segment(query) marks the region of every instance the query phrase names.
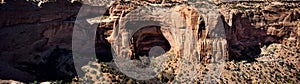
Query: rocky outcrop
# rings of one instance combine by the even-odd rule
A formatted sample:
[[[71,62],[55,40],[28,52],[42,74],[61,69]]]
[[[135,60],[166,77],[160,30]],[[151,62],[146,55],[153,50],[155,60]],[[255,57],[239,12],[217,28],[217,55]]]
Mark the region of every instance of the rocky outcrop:
[[[64,79],[71,80],[76,74],[74,69],[71,51],[72,33],[75,17],[81,5],[77,3],[72,4],[66,1],[59,1],[55,3],[51,3],[43,4],[43,8],[40,8],[35,5],[25,1],[25,0],[19,1],[5,1],[5,4],[0,4],[1,12],[0,17],[4,19],[0,20],[0,40],[1,45],[0,49],[1,53],[0,58],[1,62],[0,75],[0,79],[12,79],[27,82],[36,80],[40,81],[53,80],[60,80]]]
[[[272,2],[267,4],[265,3],[259,3],[255,4],[251,3],[229,4],[223,5],[221,7],[222,13],[226,22],[228,23],[227,30],[227,40],[229,43],[230,59],[249,59],[254,58],[260,55],[261,53],[260,47],[267,46],[274,43],[279,43],[285,45],[288,39],[294,39],[296,45],[300,41],[296,41],[297,35],[298,26],[299,22],[299,6],[295,3],[290,3]],[[297,47],[295,44],[293,47]]]
[[[149,52],[152,47],[159,46],[163,48],[165,52],[169,51],[171,46],[170,45],[166,38],[163,35],[161,31],[159,26],[147,26],[137,31],[136,34],[133,35],[132,42],[132,48],[133,53],[136,53],[136,57],[131,58],[134,59],[139,59],[138,56],[149,56]]]
[[[204,14],[207,12],[200,12],[195,8],[191,6],[183,5],[173,6],[179,3],[175,2],[169,1],[171,2],[166,2],[159,4],[165,8],[169,8],[173,11],[179,14],[179,16],[172,16],[173,18],[177,17],[178,22],[165,22],[163,21],[170,20],[172,19],[168,17],[166,12],[166,17],[161,18],[150,18],[152,17],[160,17],[154,15],[156,14],[141,16],[142,17],[148,18],[159,23],[155,25],[161,25],[159,24],[167,25],[169,26],[163,27],[162,28],[162,34],[159,35],[162,36],[168,40],[163,43],[159,44],[161,47],[163,44],[163,48],[168,51],[169,51],[169,49],[165,47],[170,45],[170,51],[174,51],[173,50],[179,54],[180,51],[183,46],[182,44],[177,42],[182,40],[184,39],[179,38],[175,38],[177,37],[181,37],[180,34],[176,34],[174,33],[179,33],[181,31],[176,28],[169,28],[172,27],[185,27],[186,25],[187,30],[191,30],[193,35],[191,37],[196,40],[191,42],[197,43],[197,49],[201,56],[197,59],[201,59],[203,63],[204,62],[211,62],[211,56],[213,52],[212,51],[212,47],[214,47],[210,45],[214,40],[210,39],[215,37],[213,36],[208,36],[210,35],[217,30],[215,25],[219,25],[224,26],[221,24],[217,22],[221,21],[220,16],[217,15],[213,16],[215,14]],[[111,44],[111,39],[117,38],[115,33],[120,33],[116,31],[121,31],[121,29],[118,29],[123,19],[122,18],[126,17],[127,13],[138,10],[138,8],[142,7],[144,5],[156,5],[151,2],[138,1],[135,3],[139,3],[140,4],[135,4],[127,2],[126,4],[117,2],[112,6],[111,6],[109,12],[110,16],[105,18],[107,18],[107,19],[100,21],[100,23],[99,30],[103,30],[104,31],[104,35]],[[220,48],[225,53],[221,53],[219,58],[226,57],[227,57],[226,53],[227,49],[226,43],[224,40],[223,43]],[[142,32],[136,32],[135,34],[139,35],[143,35],[139,37],[133,37],[133,40],[138,39],[144,39],[141,37],[144,37]],[[145,38],[144,42],[157,44],[155,40],[146,40]],[[139,51],[133,51],[133,54],[140,55],[136,53],[140,53],[139,49],[137,47],[134,49]],[[145,32],[149,32],[148,35],[156,35],[155,32],[150,33],[149,31],[143,31]],[[216,21],[212,22],[205,22],[204,20],[208,21],[213,20],[218,20]],[[200,9],[204,11],[209,11],[209,9],[202,8],[204,9]],[[165,12],[162,10],[155,10],[159,12]],[[130,18],[134,19],[138,16],[133,16]],[[208,17],[217,17],[215,18],[206,18]],[[141,29],[143,30],[138,30],[140,31],[147,30],[145,29]],[[183,18],[181,23],[180,20],[181,18]],[[220,31],[224,30],[225,29],[220,29]],[[168,41],[167,45],[165,43]],[[190,52],[194,52],[192,51],[187,51]],[[222,33],[224,32],[220,32],[218,33]],[[181,47],[178,45],[182,45]],[[148,52],[144,52],[142,53],[146,53]],[[225,37],[222,38],[225,39]]]
[[[170,9],[166,11],[161,11],[157,10],[154,14],[162,14],[160,15],[149,15],[154,17],[147,17],[147,13],[141,17],[152,20],[153,23],[145,23],[143,27],[132,35],[133,37],[128,38],[129,42],[130,54],[132,60],[137,60],[139,56],[148,55],[152,47],[159,46],[169,53],[177,55],[170,58],[167,64],[161,64],[168,67],[157,77],[163,82],[170,82],[177,77],[186,77],[179,73],[184,73],[183,69],[189,70],[189,65],[180,65],[180,61],[184,59],[192,60],[196,58],[200,60],[198,70],[196,75],[208,74],[208,70],[205,64],[213,63],[217,60],[222,59],[227,60],[224,73],[220,79],[222,81],[229,82],[252,81],[265,82],[261,80],[267,80],[270,82],[286,81],[290,80],[299,82],[299,74],[300,20],[299,3],[289,2],[265,2],[261,1],[251,2],[221,2],[210,3],[204,2],[199,4],[208,7],[211,5],[217,5],[216,9],[221,11],[211,15],[207,10],[215,8],[209,8],[198,10],[184,0],[146,0],[141,1],[131,0],[132,1],[124,0],[113,3],[108,9],[102,4],[84,5],[91,10],[85,10],[86,14],[76,16],[82,4],[75,2],[71,3],[65,0],[62,0],[54,2],[44,3],[39,7],[31,3],[24,0],[20,1],[13,1],[5,0],[5,4],[0,4],[0,18],[5,18],[0,20],[0,61],[0,79],[11,79],[26,82],[31,82],[35,80],[41,81],[56,80],[70,80],[77,75],[74,68],[71,50],[72,46],[72,33],[75,19],[79,17],[92,17],[104,14],[100,19],[96,17],[96,22],[99,26],[96,35],[95,50],[99,62],[112,62],[111,44],[117,32],[115,31],[120,25],[124,27],[121,22],[131,23],[125,20],[130,13],[141,7],[149,6],[154,7],[164,7]],[[109,75],[104,80],[123,82],[130,79],[122,75],[121,80],[116,80],[120,78],[113,75],[114,71]],[[236,61],[247,60],[255,64],[249,64],[242,62],[230,62],[230,60]],[[89,70],[91,66],[87,66],[83,69]],[[272,63],[262,63],[260,62],[272,61]],[[217,28],[224,28],[224,32],[217,30],[223,30]],[[213,36],[219,36],[218,40]],[[173,18],[177,21],[168,20]],[[167,13],[172,10],[174,13]],[[96,62],[90,65],[97,65]],[[126,32],[121,34],[126,36]],[[159,25],[152,24],[163,23]],[[261,74],[252,74],[257,72]],[[163,19],[159,18],[164,15]],[[90,21],[85,22],[90,24]],[[102,71],[109,71],[107,69]],[[224,35],[218,33],[224,33]],[[276,73],[270,76],[268,75]]]

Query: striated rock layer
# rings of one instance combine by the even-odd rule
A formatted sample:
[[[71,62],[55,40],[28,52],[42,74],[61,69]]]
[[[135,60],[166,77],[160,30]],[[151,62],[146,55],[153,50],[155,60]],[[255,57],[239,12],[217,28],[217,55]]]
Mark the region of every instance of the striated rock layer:
[[[163,34],[159,35],[165,37],[167,41],[163,41],[163,39],[160,39],[162,43],[159,44],[160,46],[163,45],[165,50],[169,50],[164,46],[170,46],[167,44],[170,44],[171,50],[169,51],[175,50],[173,51],[178,52],[178,56],[180,51],[183,46],[182,44],[177,42],[178,41],[185,40],[178,37],[182,37],[182,36],[178,33],[182,31],[175,28],[171,28],[169,27],[186,27],[185,31],[186,30],[191,30],[192,36],[195,41],[189,41],[196,44],[199,47],[195,47],[193,48],[197,48],[187,52],[193,52],[193,50],[195,50],[200,53],[199,56],[200,55],[198,59],[202,60],[202,62],[211,62],[212,54],[212,48],[211,44],[214,40],[210,38],[220,37],[213,35],[216,33],[215,35],[218,35],[218,33],[223,33],[224,35],[220,34],[221,36],[220,38],[226,39],[225,37],[224,27],[220,27],[215,25],[219,25],[223,26],[221,16],[216,15],[212,14],[208,14],[205,12],[210,10],[209,9],[201,8],[202,12],[195,8],[190,6],[185,5],[171,6],[177,4],[177,2],[165,2],[167,3],[162,3],[161,6],[162,6],[168,9],[168,8],[175,12],[179,14],[178,21],[173,23],[169,21],[175,18],[176,20],[176,16],[172,17],[166,17],[154,19],[153,20],[158,22],[159,24],[163,24],[168,26],[163,28],[170,28],[170,29],[164,30],[166,29],[161,29]],[[114,33],[116,33],[118,29],[116,29],[122,21],[122,18],[127,15],[127,13],[134,10],[147,4],[149,5],[153,5],[153,2],[149,2],[137,1],[137,3],[142,3],[144,4],[124,3],[116,3],[112,6],[111,6],[109,12],[110,16],[105,19],[105,21],[101,21],[100,23],[99,30],[104,30],[104,36],[107,36],[108,41],[111,41],[113,39],[117,38]],[[147,37],[144,35],[154,35],[157,33],[155,32],[150,32],[146,30],[147,29],[143,29],[138,32],[134,33],[142,36],[138,37],[134,36],[133,40],[137,39],[141,39],[143,40],[141,37]],[[222,47],[215,49],[220,49],[225,52],[220,54],[218,58],[228,57],[227,52],[227,48],[226,41],[223,41]],[[137,53],[140,53],[139,48],[134,48],[133,53],[133,54],[140,55]],[[148,40],[144,39],[144,41],[144,42],[151,43],[156,43],[156,40]],[[155,17],[159,17],[161,16],[149,15],[147,16],[143,16],[147,18]],[[159,14],[159,12],[163,12],[163,10],[156,10]],[[142,30],[143,31],[145,32],[149,32],[148,34],[143,34]],[[134,18],[140,16],[131,16]],[[179,19],[183,17],[182,21]],[[168,21],[170,22],[164,22],[164,20]],[[205,22],[204,20],[208,21],[210,22]],[[212,20],[217,20],[215,21],[210,21]],[[196,57],[197,55],[192,55]],[[157,37],[155,38],[159,38],[161,37]],[[220,42],[218,41],[216,40],[216,42]],[[220,29],[216,28],[219,27]],[[178,39],[176,37],[180,38]],[[163,16],[165,15],[160,15]],[[210,17],[215,17],[213,18]],[[176,33],[173,32],[178,32]],[[222,44],[221,40],[220,41]],[[190,49],[185,49],[188,50]],[[143,52],[146,53],[148,52]]]
[[[204,12],[210,9],[203,9],[199,10],[190,5],[184,0],[134,0],[130,1],[126,0],[116,2],[106,9],[101,3],[100,6],[84,6],[92,9],[84,11],[93,16],[104,14],[96,24],[98,25],[95,48],[97,56],[99,62],[111,62],[113,58],[111,52],[111,42],[114,38],[119,23],[126,15],[139,7],[149,6],[156,7],[165,7],[179,15],[176,19],[183,22],[170,22],[171,17],[163,17],[167,20],[160,19],[156,19],[160,16],[150,17],[146,17],[158,22],[163,23],[163,25],[156,25],[148,24],[141,29],[134,33],[127,47],[129,47],[131,52],[131,57],[134,61],[141,56],[148,55],[150,49],[154,46],[159,46],[169,53],[173,53],[177,55],[166,64],[167,68],[157,77],[160,82],[172,82],[175,76],[181,73],[183,68],[190,68],[189,65],[180,65],[180,61],[184,59],[192,59],[196,57],[203,65],[199,65],[198,69],[201,76],[207,74],[210,69],[203,64],[212,63],[220,59],[228,60],[222,68],[227,69],[219,73],[223,73],[219,79],[221,83],[229,83],[233,82],[242,83],[256,82],[265,83],[273,83],[294,81],[296,84],[300,80],[299,76],[300,64],[299,66],[300,46],[300,4],[297,2],[269,2],[278,0],[247,2],[230,2],[202,3],[204,7],[210,4],[217,5],[216,9],[220,11],[215,14]],[[56,80],[70,80],[77,75],[74,68],[71,50],[72,33],[75,19],[79,17],[88,17],[89,15],[76,16],[82,4],[76,2],[72,3],[65,0],[61,0],[54,2],[44,3],[39,7],[31,3],[24,0],[18,1],[5,0],[5,4],[0,4],[0,44],[0,79],[10,79],[27,82],[31,82],[35,80],[41,81]],[[218,37],[219,27],[215,27],[215,23],[224,27],[224,36],[220,35],[219,39],[213,38],[215,34]],[[114,80],[125,78],[124,76],[120,77],[110,75],[106,77],[112,82],[113,80],[108,78],[115,78]],[[131,81],[133,79],[127,80],[118,80],[118,82]],[[186,37],[181,36],[185,32],[189,32]],[[185,37],[193,40],[181,41]],[[252,63],[246,63],[242,60],[247,60]],[[155,11],[158,13],[164,13],[164,11]],[[204,81],[200,78],[194,80]],[[186,25],[185,29],[181,26]],[[235,61],[243,61],[241,62],[233,62]],[[165,29],[172,28],[169,30]]]
[[[74,22],[76,18],[77,13],[81,5],[77,3],[72,4],[66,1],[58,1],[55,3],[51,3],[43,4],[44,8],[40,8],[33,4],[24,0],[16,1],[11,0],[7,0],[5,4],[0,4],[0,40],[1,45],[0,49],[1,53],[0,58],[1,62],[0,69],[0,79],[11,79],[26,82],[32,82],[35,80],[39,81],[56,80],[70,80],[76,75],[73,63],[71,51],[72,34]]]
[[[221,6],[221,12],[224,16],[225,21],[228,23],[227,30],[227,40],[229,43],[230,55],[230,59],[244,59],[255,58],[261,54],[260,48],[264,46],[269,46],[270,44],[277,43],[288,46],[296,50],[300,47],[296,45],[299,44],[299,40],[296,39],[299,38],[298,32],[300,15],[299,8],[299,3],[291,3],[271,2],[269,3],[261,3],[253,4],[255,3],[226,4]],[[292,40],[294,45],[289,45]]]
[[[221,19],[228,24],[224,24],[226,31],[226,39],[229,43],[228,47],[230,55],[225,55],[227,60],[246,60],[258,57],[261,52],[260,47],[267,46],[273,43],[280,43],[284,44],[287,40],[295,39],[296,45],[300,43],[296,39],[298,36],[299,12],[299,6],[297,6],[297,3],[291,3],[287,4],[279,2],[272,2],[262,3],[258,2],[258,3],[254,2],[249,4],[245,3],[237,4],[239,3],[220,5],[221,14],[225,17],[221,18]],[[191,7],[187,6],[178,6],[175,11],[177,10],[186,21],[186,23],[193,31],[195,37],[199,39],[200,44],[197,45],[202,46],[199,50],[204,51],[210,51],[209,43],[204,43],[204,38],[209,40],[209,36],[208,29],[204,26],[208,26],[199,12]],[[121,4],[115,5],[117,6],[112,6],[113,12],[111,12],[109,18],[115,17],[118,19],[121,15],[125,16],[125,14],[137,7],[134,6],[132,7]],[[210,59],[210,52],[201,52],[201,57]],[[119,20],[113,20],[110,24],[110,28],[113,29],[113,23],[117,23]],[[111,30],[107,30],[106,36],[110,36]],[[124,12],[114,12],[115,11],[122,11]],[[118,8],[122,6],[124,8]],[[104,24],[103,22],[99,24]]]

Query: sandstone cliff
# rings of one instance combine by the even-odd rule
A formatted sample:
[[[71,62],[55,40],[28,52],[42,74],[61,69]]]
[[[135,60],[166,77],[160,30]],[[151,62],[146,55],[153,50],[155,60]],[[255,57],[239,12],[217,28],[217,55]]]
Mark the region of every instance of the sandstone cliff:
[[[99,62],[107,62],[105,63],[88,62],[90,63],[82,69],[89,71],[88,75],[93,79],[98,80],[91,71],[98,70],[102,66],[101,73],[96,74],[103,74],[101,81],[122,83],[129,82],[146,82],[133,79],[121,73],[112,62],[111,47],[119,47],[112,45],[117,33],[117,29],[122,30],[123,25],[119,28],[119,22],[123,22],[130,24],[125,19],[130,16],[130,12],[134,11],[140,7],[148,6],[157,7],[164,7],[170,9],[166,11],[174,11],[178,16],[177,20],[182,22],[170,21],[170,16],[164,11],[157,10],[156,13],[164,15],[166,19],[162,19],[158,16],[153,17],[140,16],[149,19],[154,23],[144,22],[144,27],[133,34],[133,36],[126,47],[130,48],[130,55],[131,60],[139,60],[139,57],[147,56],[152,47],[156,46],[160,46],[165,52],[158,54],[168,53],[172,53],[176,55],[169,58],[167,64],[162,64],[166,68],[156,78],[146,81],[148,83],[160,83],[173,82],[173,80],[184,80],[182,74],[185,70],[189,70],[189,65],[181,65],[181,61],[187,59],[196,59],[199,64],[196,68],[197,72],[189,75],[197,75],[192,81],[203,82],[207,82],[206,75],[213,74],[209,64],[213,63],[217,61],[224,60],[220,70],[220,74],[214,77],[218,83],[229,83],[233,82],[240,83],[271,83],[288,82],[292,81],[296,83],[300,81],[299,74],[300,67],[299,63],[300,49],[300,3],[291,1],[275,1],[234,2],[223,0],[217,0],[213,3],[204,1],[198,4],[207,9],[198,9],[188,3],[184,0],[144,0],[146,1],[132,0],[118,1],[111,4],[108,8],[102,4],[82,4],[76,1],[71,2],[64,0],[53,2],[43,3],[40,7],[33,3],[24,0],[20,1],[11,1],[5,0],[5,4],[0,4],[0,44],[0,79],[8,80],[11,79],[26,82],[31,82],[35,80],[41,81],[62,80],[71,81],[77,74],[73,65],[72,50],[72,32],[76,18],[85,17],[93,18],[85,23],[94,23],[98,25],[96,33],[95,50]],[[82,5],[91,9],[83,11],[89,15],[76,16]],[[100,14],[104,14],[102,17],[94,19]],[[184,43],[179,40],[190,39]],[[188,32],[186,37],[180,36]],[[218,12],[208,12],[214,9]],[[159,23],[161,25],[152,25]],[[93,67],[90,66],[97,66],[98,68]]]

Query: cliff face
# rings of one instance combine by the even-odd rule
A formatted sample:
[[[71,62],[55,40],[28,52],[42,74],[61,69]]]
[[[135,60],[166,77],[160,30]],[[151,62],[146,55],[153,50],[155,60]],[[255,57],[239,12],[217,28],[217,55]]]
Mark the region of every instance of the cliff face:
[[[40,8],[33,4],[24,0],[16,1],[10,0],[5,3],[0,5],[1,16],[0,23],[0,41],[1,45],[0,49],[1,53],[0,60],[1,60],[0,79],[12,79],[22,81],[47,80],[64,79],[64,77],[71,79],[75,75],[72,63],[71,46],[72,33],[74,22],[76,18],[77,13],[81,5],[77,3],[72,4],[66,1],[59,1],[55,3],[51,3],[43,4],[44,8]]]
[[[241,66],[241,69],[247,69],[243,64],[229,62],[233,60],[238,61],[247,60],[255,63],[250,65],[255,68],[261,64],[254,61],[276,61],[276,63],[264,65],[264,67],[272,67],[268,65],[288,66],[294,66],[290,71],[282,72],[287,69],[281,69],[277,67],[279,70],[275,74],[283,72],[289,75],[281,75],[282,78],[276,81],[283,81],[292,80],[299,83],[299,77],[297,77],[299,71],[300,35],[300,4],[296,2],[224,2],[216,1],[216,3],[201,3],[208,6],[211,4],[216,5],[217,14],[210,14],[204,11],[209,11],[209,9],[203,9],[199,10],[189,5],[183,0],[146,0],[148,1],[116,2],[106,10],[101,6],[84,6],[92,9],[84,11],[94,16],[104,13],[104,16],[95,20],[98,25],[95,48],[97,56],[100,62],[111,62],[113,58],[111,52],[111,42],[115,39],[118,23],[133,11],[139,7],[147,6],[160,7],[165,7],[178,14],[178,21],[183,20],[183,22],[169,21],[170,17],[163,17],[166,19],[156,18],[160,16],[148,17],[141,15],[141,17],[150,18],[154,23],[145,23],[146,26],[134,33],[129,43],[130,53],[131,60],[137,60],[141,56],[148,55],[152,47],[159,46],[163,48],[168,53],[173,53],[177,56],[169,64],[165,72],[171,74],[180,74],[180,64],[179,60],[183,58],[187,60],[189,56],[196,56],[204,64],[213,62],[217,59],[227,60],[227,65],[224,66],[227,72],[221,81],[234,81],[235,75],[230,77],[234,79],[225,79],[234,72],[237,64]],[[44,3],[41,8],[26,1],[5,1],[5,4],[0,4],[0,18],[5,18],[0,20],[0,61],[0,79],[12,79],[26,82],[36,80],[46,81],[47,80],[70,80],[77,75],[74,68],[72,56],[72,33],[76,17],[84,17],[89,15],[76,16],[82,5],[77,2],[71,3],[64,0],[54,2]],[[243,80],[255,80],[261,77],[255,77],[251,78],[248,76],[257,76],[248,72],[252,70],[245,70],[245,75],[250,78],[240,78]],[[183,32],[182,28],[184,24],[187,27],[184,32],[191,36],[182,37]],[[158,10],[154,12],[160,13],[164,16],[168,16],[166,12]],[[224,32],[217,31],[218,29],[215,25],[222,26]],[[156,22],[164,23],[161,25],[153,25]],[[188,54],[188,56],[180,57],[183,53]],[[213,35],[220,35],[217,40]],[[175,79],[169,75],[168,80]],[[180,41],[189,38],[185,43]],[[187,41],[196,42],[189,44]],[[200,71],[201,75],[206,71]],[[269,75],[263,72],[260,74]],[[260,68],[264,70],[269,68]],[[194,51],[200,52],[195,54]],[[219,46],[210,45],[215,44]],[[192,47],[185,47],[189,45]]]
[[[198,58],[203,64],[208,64],[219,58],[229,61],[241,61],[246,60],[249,62],[264,61],[275,61],[275,63],[264,65],[263,66],[267,68],[262,68],[260,63],[249,64],[252,66],[244,66],[245,64],[236,64],[228,63],[224,67],[228,67],[229,72],[221,76],[231,78],[229,79],[220,79],[224,81],[229,81],[244,80],[242,81],[248,80],[262,82],[262,80],[269,80],[269,82],[292,80],[296,81],[300,78],[294,77],[300,69],[297,60],[299,60],[299,31],[299,3],[289,2],[270,2],[264,1],[262,2],[221,2],[217,4],[221,15],[219,17],[223,23],[223,27],[225,30],[226,37],[221,37],[227,40],[226,41],[214,39],[211,35],[215,33],[211,24],[218,24],[218,22],[210,21],[207,15],[200,11],[195,9],[191,6],[179,5],[181,6],[172,6],[176,12],[178,12],[184,21],[173,25],[179,26],[182,24],[187,25],[187,30],[191,30],[193,34],[191,37],[196,37],[197,48],[193,47],[199,52],[200,57]],[[182,46],[186,45],[179,46],[182,44],[175,42],[180,40],[169,38],[173,36],[162,29],[164,38],[165,37],[171,46],[171,50],[167,52],[174,52],[178,57],[171,61],[168,69],[172,69],[171,73],[179,74],[184,71],[177,66],[184,67],[183,65],[180,65],[179,61],[183,59],[189,59],[196,54],[193,54],[186,56],[180,54],[185,53],[188,48]],[[115,37],[109,37],[115,28],[112,23],[118,23],[118,21],[122,22],[122,18],[130,11],[136,8],[134,4],[132,8],[126,4],[117,4],[110,8],[120,12],[110,12],[110,17],[118,17],[107,24],[111,24],[110,29],[106,34],[109,41]],[[292,72],[283,72],[281,71],[287,68],[282,69],[280,67],[274,68],[275,70],[271,70],[271,73],[276,73],[276,74],[283,73],[294,75],[289,78],[282,75],[263,77],[252,74],[254,70],[249,68],[253,67],[254,69],[259,67],[263,70],[258,70],[259,73],[266,75],[270,73],[262,71],[267,71],[274,65],[282,66],[283,65],[289,66],[290,63],[293,67]],[[239,79],[238,76],[234,75],[230,71],[239,71],[243,74],[246,74],[244,78]],[[141,38],[146,35],[140,32],[134,33],[142,36],[140,37],[135,37],[132,39],[140,39],[147,42],[147,40]],[[169,2],[161,3],[160,6],[166,6],[166,4],[175,4],[171,1]],[[180,37],[180,31],[176,31],[174,26],[173,31],[179,32],[174,37]],[[224,51],[219,53],[213,53],[214,49]],[[148,4],[159,3],[161,2],[143,2]],[[269,77],[279,77],[278,81]],[[155,40],[149,40],[148,43],[155,42]],[[207,72],[199,70],[202,74]],[[131,54],[137,53],[133,50]],[[215,43],[217,46],[210,45]],[[151,32],[150,34],[155,34],[155,32]],[[184,52],[176,51],[177,50],[185,51]],[[104,28],[100,26],[100,30]],[[192,49],[187,52],[194,51]],[[182,19],[178,18],[179,22]],[[157,12],[161,12],[158,9]],[[167,19],[169,17],[163,17]],[[104,22],[99,24],[105,24]],[[206,9],[201,9],[205,11]],[[242,69],[245,71],[240,71]],[[235,68],[237,69],[230,69]]]
[[[224,2],[218,4],[221,12],[221,17],[224,22],[224,26],[226,31],[226,39],[228,43],[229,55],[225,55],[227,60],[245,60],[252,59],[258,57],[263,52],[259,49],[264,46],[269,46],[270,44],[277,43],[285,45],[289,40],[294,39],[295,49],[299,43],[297,40],[298,35],[299,15],[299,8],[298,3],[286,2],[256,2],[248,3],[244,2],[238,3],[230,3]],[[202,50],[201,55],[203,57],[203,61],[205,61],[205,58],[212,58],[208,56],[210,56],[211,50],[210,42],[206,43],[202,41],[205,39],[209,39],[209,33],[211,33],[209,28],[207,23],[212,23],[203,21],[208,17],[203,18],[204,14],[198,12],[190,6],[179,6],[174,8],[182,15],[180,16],[186,20],[185,24],[192,29],[195,37],[199,39],[199,46],[204,46],[198,49]],[[129,12],[139,6],[130,7],[129,5],[121,4],[115,4],[115,6],[111,6],[110,18],[117,17],[117,19],[105,24],[111,24],[108,26],[100,26],[100,29],[108,28],[113,29],[113,24],[119,21],[120,16],[125,16]],[[105,36],[110,36],[112,31],[113,30],[106,30]],[[164,2],[166,3],[158,2],[154,3],[171,4],[176,2]],[[150,4],[155,2],[143,2]],[[169,35],[164,37],[170,37]],[[206,8],[202,10],[207,10]],[[106,23],[99,23],[104,24]]]
[[[259,49],[264,46],[268,46],[272,44],[276,44],[276,43],[291,47],[296,50],[299,48],[299,40],[296,39],[299,38],[298,32],[299,26],[298,28],[299,22],[299,8],[298,3],[289,3],[273,2],[268,3],[260,3],[252,4],[254,3],[226,4],[221,6],[221,11],[224,16],[225,21],[228,23],[227,30],[227,41],[229,42],[230,50],[230,59],[244,59],[253,58],[257,56],[263,52]],[[291,46],[290,42],[293,42]]]
[[[217,54],[213,54],[212,49],[215,49],[217,51],[225,51],[223,52],[216,52],[219,56],[218,58],[228,58],[227,51],[227,45],[225,39],[225,29],[217,29],[224,26],[220,13],[214,11],[208,12],[214,9],[209,9],[209,7],[213,8],[212,3],[204,2],[197,5],[204,5],[209,6],[198,9],[183,3],[185,1],[165,1],[159,2],[147,1],[134,1],[134,3],[129,1],[121,2],[114,3],[110,8],[109,16],[104,21],[100,21],[99,31],[103,32],[105,36],[98,40],[104,40],[105,37],[112,45],[111,41],[117,39],[118,34],[129,33],[127,32],[121,32],[124,24],[124,28],[131,29],[126,26],[131,22],[131,18],[133,22],[137,18],[142,18],[146,20],[150,20],[150,22],[141,23],[133,24],[134,25],[139,25],[143,24],[145,26],[157,25],[161,27],[160,29],[162,33],[159,37],[166,38],[167,42],[162,39],[158,40],[152,40],[142,39],[148,35],[157,35],[156,32],[147,32],[153,30],[150,29],[146,30],[139,30],[140,32],[133,33],[140,36],[126,39],[139,39],[152,45],[148,46],[161,46],[167,51],[176,53],[176,56],[181,54],[188,53],[193,56],[197,57],[198,55],[195,54],[195,52],[200,55],[197,59],[204,63],[211,62],[212,56]],[[142,15],[137,14],[136,16],[128,14],[128,13],[137,11],[147,5],[150,7],[158,8],[153,10],[145,10],[150,11],[155,11],[155,13],[146,14]],[[128,52],[132,55],[140,53],[139,49],[133,49],[132,47],[132,51]],[[170,11],[160,10],[159,11],[159,7],[163,7]],[[189,36],[184,38],[185,34],[192,34]],[[217,46],[213,47],[211,44],[216,44],[221,46]],[[191,46],[196,49],[187,49]],[[124,31],[132,31],[130,30],[124,29]],[[166,47],[170,45],[170,50]],[[186,49],[182,49],[185,45]],[[143,34],[145,31],[148,34]],[[160,2],[162,4],[156,4]],[[129,18],[129,21],[125,21]],[[125,23],[119,23],[123,21]],[[164,42],[162,43],[156,43],[158,42]],[[115,47],[120,47],[119,45]],[[143,53],[148,53],[147,51]],[[153,45],[150,43],[154,43]],[[225,59],[223,60],[229,60]]]

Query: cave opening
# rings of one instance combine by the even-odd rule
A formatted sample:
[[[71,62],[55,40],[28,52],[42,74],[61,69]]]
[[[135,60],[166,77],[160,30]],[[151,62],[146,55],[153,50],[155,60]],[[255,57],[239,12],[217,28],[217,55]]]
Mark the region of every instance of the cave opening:
[[[164,36],[161,30],[160,31],[161,27],[160,26],[150,25],[146,26],[145,26],[138,30],[134,33],[130,40],[130,48],[133,53],[133,54],[131,57],[131,59],[135,59],[139,60],[140,58],[140,56],[145,56],[150,57],[148,56],[156,57],[161,55],[165,53],[170,50],[171,46],[169,42]],[[150,53],[152,52],[153,54]]]

